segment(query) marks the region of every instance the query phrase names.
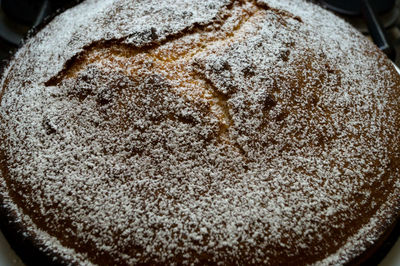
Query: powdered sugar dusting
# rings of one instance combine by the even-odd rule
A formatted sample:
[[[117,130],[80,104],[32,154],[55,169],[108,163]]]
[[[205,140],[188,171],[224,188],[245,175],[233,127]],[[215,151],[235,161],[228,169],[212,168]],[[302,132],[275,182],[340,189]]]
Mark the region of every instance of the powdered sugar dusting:
[[[315,6],[299,1],[182,1],[87,1],[59,16],[19,51],[4,75],[1,117],[2,149],[7,159],[8,175],[1,179],[0,190],[7,205],[14,209],[25,223],[30,225],[44,244],[64,256],[80,263],[134,264],[139,263],[221,263],[284,264],[294,260],[300,263],[345,263],[361,253],[383,232],[380,227],[391,222],[399,205],[398,166],[399,121],[398,78],[388,60],[369,42],[344,22]]]

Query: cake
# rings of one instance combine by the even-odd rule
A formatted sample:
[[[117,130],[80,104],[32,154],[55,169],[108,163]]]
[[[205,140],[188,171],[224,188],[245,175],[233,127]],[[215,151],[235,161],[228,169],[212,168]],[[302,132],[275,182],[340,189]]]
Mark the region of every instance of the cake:
[[[60,14],[24,43],[5,68],[1,81],[0,131],[1,135],[1,161],[0,196],[3,230],[26,263],[77,265],[203,265],[354,264],[366,262],[390,232],[399,217],[400,199],[400,97],[399,76],[391,62],[378,48],[345,22],[322,8],[304,1],[274,0],[243,1],[223,0],[178,0],[112,1],[88,0]]]

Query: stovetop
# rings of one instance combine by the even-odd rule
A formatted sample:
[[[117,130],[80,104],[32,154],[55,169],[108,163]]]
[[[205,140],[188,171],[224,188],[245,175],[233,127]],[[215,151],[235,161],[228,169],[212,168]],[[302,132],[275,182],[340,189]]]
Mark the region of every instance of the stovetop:
[[[28,34],[33,32],[44,24],[53,16],[65,9],[83,0],[34,0],[36,1],[28,0],[0,0],[0,60],[7,60],[20,45]]]

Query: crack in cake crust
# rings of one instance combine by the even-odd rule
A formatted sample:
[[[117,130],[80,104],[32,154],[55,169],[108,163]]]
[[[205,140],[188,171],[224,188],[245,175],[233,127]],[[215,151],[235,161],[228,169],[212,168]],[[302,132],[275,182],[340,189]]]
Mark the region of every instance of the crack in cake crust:
[[[383,231],[375,213],[391,221],[399,189],[398,164],[399,121],[398,78],[388,62],[374,47],[341,21],[334,25],[320,24],[333,16],[303,2],[277,1],[200,1],[152,2],[134,7],[134,3],[118,1],[112,7],[107,3],[87,2],[70,11],[74,17],[86,8],[107,23],[95,27],[99,34],[64,16],[58,19],[68,22],[63,32],[58,33],[56,20],[23,48],[3,80],[1,127],[4,138],[1,149],[7,154],[8,175],[1,179],[1,192],[10,196],[37,231],[44,244],[68,257],[65,248],[73,249],[85,263],[134,264],[146,263],[161,264],[170,263],[283,264],[295,261],[300,264],[349,262]],[[59,51],[53,41],[50,49],[39,44],[48,43],[50,36],[76,50]],[[123,23],[113,25],[115,16]],[[47,233],[60,241],[55,244]],[[353,48],[355,38],[360,45]],[[75,27],[80,30],[70,34]]]
[[[245,37],[245,33],[239,31],[244,23],[256,24],[258,20],[270,10],[277,16],[280,22],[284,21],[284,17],[294,18],[301,23],[301,19],[297,18],[290,13],[271,9],[267,4],[259,4],[252,1],[237,1],[227,6],[226,10],[217,15],[216,21],[202,25],[191,26],[188,33],[186,29],[175,36],[167,36],[166,40],[158,44],[156,40],[158,36],[155,28],[151,28],[151,38],[156,42],[147,44],[143,47],[135,47],[121,43],[124,40],[114,40],[92,44],[82,52],[68,61],[63,71],[46,82],[46,86],[57,86],[65,79],[75,78],[77,74],[95,62],[101,68],[113,68],[134,79],[142,67],[150,70],[173,82],[179,80],[174,86],[178,87],[176,92],[184,95],[188,93],[195,102],[197,97],[206,98],[205,106],[209,106],[210,110],[216,114],[220,121],[220,127],[219,136],[220,140],[232,144],[245,156],[246,152],[235,140],[229,140],[229,128],[234,125],[229,109],[229,95],[218,90],[199,68],[198,63],[193,60],[199,53],[207,53],[207,47],[216,43],[220,46],[226,46],[233,42]],[[223,27],[228,18],[234,24]],[[173,68],[177,69],[168,73],[164,73]],[[177,46],[181,50],[174,50]]]

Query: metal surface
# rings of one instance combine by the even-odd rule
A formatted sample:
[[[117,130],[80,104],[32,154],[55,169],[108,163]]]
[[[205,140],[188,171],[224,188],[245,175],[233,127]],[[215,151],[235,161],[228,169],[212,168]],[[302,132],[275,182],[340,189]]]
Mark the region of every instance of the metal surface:
[[[362,14],[362,0],[321,0],[320,2],[326,7],[339,13],[352,16],[357,16]],[[395,4],[395,0],[370,0],[369,2],[374,10],[378,13],[385,13],[392,9]]]

